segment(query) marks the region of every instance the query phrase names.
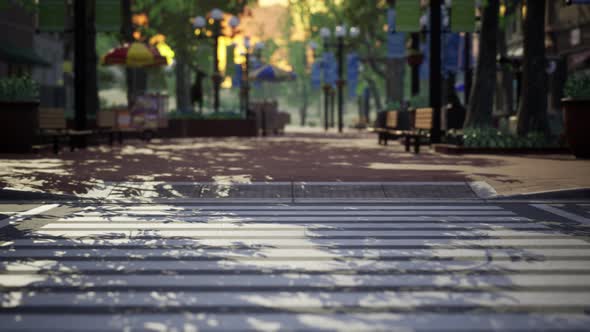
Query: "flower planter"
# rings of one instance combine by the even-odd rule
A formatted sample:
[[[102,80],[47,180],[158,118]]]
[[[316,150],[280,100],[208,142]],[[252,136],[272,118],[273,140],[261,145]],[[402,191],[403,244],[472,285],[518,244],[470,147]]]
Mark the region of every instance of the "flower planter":
[[[163,136],[170,137],[251,137],[256,136],[256,121],[253,119],[194,119],[169,119],[168,128],[162,129]]]
[[[564,119],[564,125],[566,137],[570,148],[573,154],[578,158],[590,158],[590,99],[583,100],[581,99],[562,99],[562,107]]]
[[[38,137],[39,125],[38,108],[39,102],[0,101],[0,152],[5,153],[16,153],[31,152],[33,145]]]
[[[424,59],[424,55],[420,53],[415,53],[407,56],[407,62],[409,66],[417,66],[422,64]]]

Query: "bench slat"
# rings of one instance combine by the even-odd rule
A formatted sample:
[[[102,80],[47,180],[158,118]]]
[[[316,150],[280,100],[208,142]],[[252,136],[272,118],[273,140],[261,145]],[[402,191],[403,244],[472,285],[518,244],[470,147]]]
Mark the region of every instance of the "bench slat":
[[[66,129],[65,111],[63,108],[39,108],[39,129]]]

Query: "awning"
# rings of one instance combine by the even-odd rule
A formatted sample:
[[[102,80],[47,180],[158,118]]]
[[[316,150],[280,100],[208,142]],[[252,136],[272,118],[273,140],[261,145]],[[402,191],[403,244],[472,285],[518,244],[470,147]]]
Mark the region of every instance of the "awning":
[[[33,49],[25,48],[21,48],[13,47],[7,44],[0,43],[0,60],[6,62],[11,63],[31,65],[47,66],[51,66],[51,63],[42,58],[41,56],[37,55]]]

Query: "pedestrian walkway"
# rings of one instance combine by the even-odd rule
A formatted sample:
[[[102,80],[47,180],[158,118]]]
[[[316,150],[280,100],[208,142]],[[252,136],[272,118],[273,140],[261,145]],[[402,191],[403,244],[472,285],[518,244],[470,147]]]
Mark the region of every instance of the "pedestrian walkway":
[[[476,155],[454,156],[435,153],[426,147],[420,155],[404,152],[403,146],[395,142],[387,146],[378,146],[375,136],[364,133],[327,134],[315,132],[287,132],[286,136],[257,138],[216,138],[158,139],[148,143],[130,140],[124,146],[94,146],[86,150],[66,151],[56,157],[49,151],[36,155],[0,155],[0,188],[60,194],[90,196],[95,188],[113,183],[136,182],[162,182],[168,183],[191,182],[242,183],[307,182],[486,182],[501,196],[562,189],[590,188],[590,160],[576,160],[570,155]]]
[[[59,331],[112,330],[191,331],[204,330],[433,330],[437,331],[512,330],[526,331],[555,330],[585,330],[590,324],[590,249],[588,225],[574,217],[588,217],[588,203],[564,204],[484,203],[476,199],[451,203],[358,203],[331,201],[320,203],[257,203],[228,200],[219,203],[159,204],[84,204],[34,207],[35,211],[14,212],[2,229],[0,247],[2,308],[0,315],[3,330],[52,328]]]
[[[388,202],[396,200],[437,199],[482,199],[494,197],[496,193],[491,187],[484,182],[452,182],[446,181],[436,182],[264,182],[244,183],[222,182],[168,182],[148,181],[146,182],[108,182],[93,189],[88,197],[113,201],[176,202],[239,200],[295,203],[300,202],[315,202],[341,200],[352,201],[375,202],[379,201]]]

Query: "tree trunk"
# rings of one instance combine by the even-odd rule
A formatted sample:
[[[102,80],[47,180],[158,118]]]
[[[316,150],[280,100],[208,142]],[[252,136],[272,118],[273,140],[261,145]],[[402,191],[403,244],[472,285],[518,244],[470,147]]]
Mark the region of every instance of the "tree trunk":
[[[391,103],[396,101],[401,104],[403,100],[404,96],[404,79],[406,60],[405,58],[399,58],[397,59],[394,58],[386,60],[386,103]]]
[[[176,109],[180,112],[186,112],[192,109],[190,105],[189,81],[189,77],[187,77],[187,67],[185,61],[185,57],[180,53],[178,53],[176,59],[175,71],[176,75],[176,101],[177,105]]]
[[[475,76],[475,81],[470,93],[470,100],[465,123],[465,127],[472,127],[478,128],[491,126],[492,122],[492,117],[495,87],[496,77],[496,53],[497,45],[496,41],[498,28],[499,0],[488,0],[483,13],[482,24],[479,47],[479,51]]]
[[[121,41],[124,43],[133,41],[132,13],[131,10],[131,0],[121,0],[121,13],[122,17],[121,28]],[[130,105],[133,103],[134,95],[134,72],[132,68],[126,68],[125,72],[126,72],[127,99],[128,105]]]
[[[308,102],[308,93],[307,91],[306,84],[303,80],[302,85],[302,91],[303,103],[300,110],[300,124],[301,126],[305,126],[307,114]]]
[[[370,93],[373,97],[376,110],[379,111],[383,110],[383,106],[381,100],[381,99],[377,85],[374,79],[370,78],[367,78],[368,88],[369,86]]]
[[[497,86],[499,90],[497,106],[501,108],[503,114],[508,115],[512,115],[513,111],[513,82],[514,76],[511,67],[508,65],[502,65],[501,72],[497,82]],[[498,53],[502,59],[507,57],[507,44],[505,27],[500,27],[498,31],[498,38],[497,42],[498,48]]]
[[[522,96],[518,112],[518,123],[517,130],[519,135],[524,136],[531,132],[540,132],[546,134],[548,133],[547,111],[547,75],[545,69],[545,47],[544,43],[545,37],[544,30],[545,8],[546,0],[536,0],[532,1],[527,1],[527,14],[524,21],[524,44]]]

